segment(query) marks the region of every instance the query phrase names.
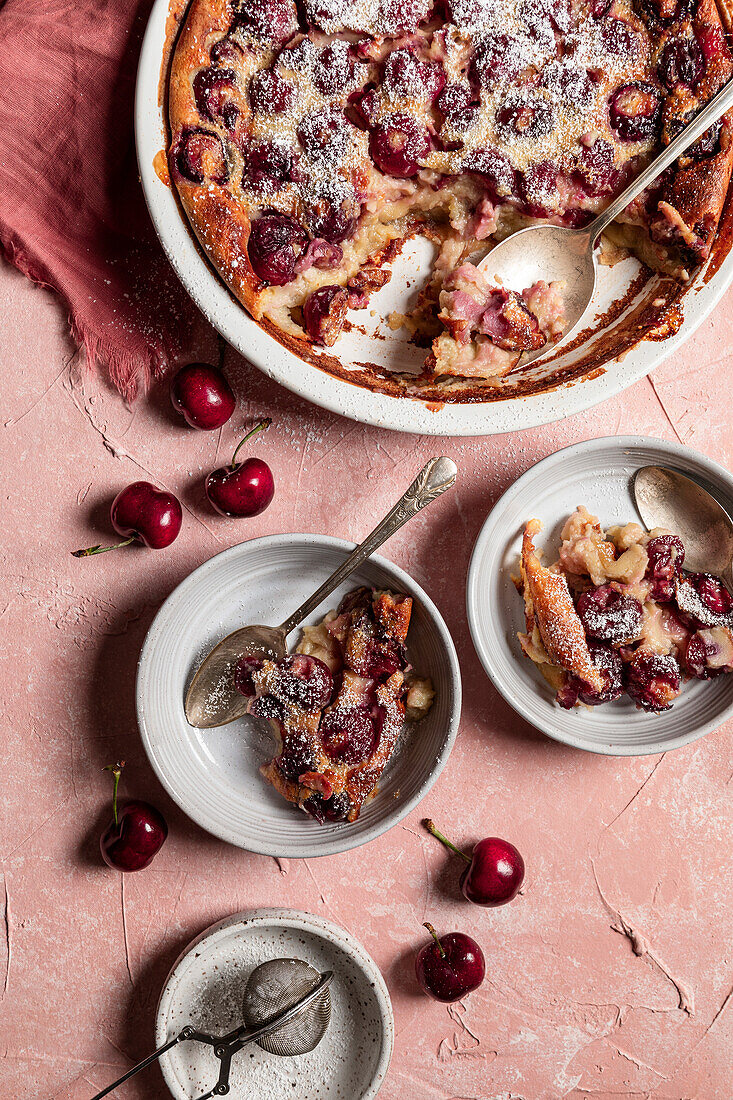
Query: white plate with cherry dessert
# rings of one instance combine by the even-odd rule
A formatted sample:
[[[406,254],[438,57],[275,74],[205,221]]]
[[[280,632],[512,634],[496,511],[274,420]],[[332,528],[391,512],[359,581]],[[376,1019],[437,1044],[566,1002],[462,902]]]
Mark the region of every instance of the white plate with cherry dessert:
[[[733,508],[733,477],[722,466],[683,446],[645,437],[613,437],[587,441],[557,452],[530,469],[499,500],[485,522],[472,555],[467,592],[468,620],[478,655],[495,686],[521,716],[548,735],[577,748],[615,755],[643,755],[680,747],[715,729],[733,714],[733,598],[719,577],[685,570],[684,545],[676,533],[661,528],[647,531],[639,521],[632,493],[633,476],[642,466],[661,465],[696,479],[729,513]]]
[[[354,548],[346,541],[322,536],[294,534],[259,538],[224,551],[195,570],[168,598],[151,626],[141,654],[137,683],[138,720],[144,747],[163,785],[186,813],[215,836],[252,851],[278,856],[309,857],[347,850],[375,838],[402,819],[432,786],[449,756],[457,732],[461,700],[460,674],[454,646],[440,613],[422,589],[402,569],[374,555],[294,634],[292,651],[281,660],[243,660],[226,673],[248,702],[248,714],[224,726],[196,729],[186,721],[183,698],[200,661],[220,639],[247,622],[281,622]]]
[[[714,0],[688,6],[626,0],[588,4],[518,0],[490,3],[296,0],[196,1],[177,4],[155,0],[141,53],[135,107],[137,153],[142,184],[154,225],[172,265],[199,308],[230,343],[267,374],[302,396],[343,415],[391,429],[441,435],[471,435],[515,431],[570,415],[620,391],[650,370],[694,331],[720,298],[733,276],[730,227],[721,215],[733,163],[730,118],[715,126],[604,233],[599,289],[582,335],[565,349],[553,349],[563,325],[560,287],[548,288],[541,271],[524,287],[492,287],[475,268],[493,244],[521,227],[544,221],[570,226],[587,224],[727,79],[733,65]],[[525,367],[521,353],[540,346],[548,353]]]

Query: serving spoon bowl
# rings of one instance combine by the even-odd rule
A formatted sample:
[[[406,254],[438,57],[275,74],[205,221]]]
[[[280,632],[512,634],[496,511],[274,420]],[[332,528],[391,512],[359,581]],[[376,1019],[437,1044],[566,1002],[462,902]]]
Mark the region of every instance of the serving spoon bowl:
[[[663,527],[679,535],[685,548],[685,568],[693,572],[707,572],[720,576],[729,589],[733,591],[733,519],[717,500],[694,480],[672,469],[655,465],[639,468],[634,477],[633,489],[636,506],[647,528]]]
[[[609,206],[584,228],[570,228],[549,224],[533,225],[518,231],[495,246],[478,264],[478,268],[507,287],[517,290],[529,287],[539,279],[565,282],[563,293],[566,322],[566,328],[559,342],[523,354],[520,364],[525,365],[550,351],[554,352],[577,332],[594,296],[598,274],[598,261],[595,250],[601,233],[629,204],[713,124],[733,106],[733,79],[721,90]]]

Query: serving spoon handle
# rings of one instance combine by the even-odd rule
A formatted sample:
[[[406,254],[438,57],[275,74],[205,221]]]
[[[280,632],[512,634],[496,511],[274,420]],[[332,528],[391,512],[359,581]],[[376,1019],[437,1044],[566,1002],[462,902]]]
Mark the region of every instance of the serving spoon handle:
[[[590,236],[591,244],[594,245],[600,234],[633,200],[686,150],[698,138],[714,123],[733,106],[733,79],[724,86],[647,167],[643,169],[630,185],[600,214],[582,231]]]
[[[326,599],[340,584],[411,518],[454,484],[458,469],[452,459],[445,457],[434,457],[427,463],[403,495],[377,526],[364,540],[303,604],[286,619],[279,628],[286,636]]]

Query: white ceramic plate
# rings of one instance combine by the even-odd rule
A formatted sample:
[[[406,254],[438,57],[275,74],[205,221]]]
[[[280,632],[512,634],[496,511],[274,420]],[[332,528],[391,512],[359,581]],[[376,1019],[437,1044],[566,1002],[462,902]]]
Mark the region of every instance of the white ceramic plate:
[[[208,1034],[223,1035],[241,1025],[243,989],[252,970],[262,962],[283,956],[302,959],[320,971],[334,970],[331,987],[332,1018],[323,1040],[312,1053],[293,1058],[273,1056],[253,1043],[233,1057],[230,1098],[236,1100],[370,1100],[377,1095],[387,1073],[393,1048],[394,1028],[390,997],[378,967],[363,947],[342,928],[322,918],[294,910],[263,909],[237,914],[211,927],[191,943],[173,967],[160,997],[156,1020],[156,1047],[164,1044],[189,1023]],[[219,1064],[210,1047],[189,1041],[181,1043],[161,1058],[160,1064],[166,1083],[176,1100],[191,1100],[209,1091],[218,1079]]]
[[[670,710],[656,716],[641,711],[627,698],[600,707],[563,710],[555,703],[552,690],[522,651],[515,634],[524,628],[523,604],[509,576],[516,571],[525,521],[535,516],[545,524],[537,545],[546,546],[553,561],[564,519],[581,503],[599,517],[602,526],[640,520],[632,495],[632,476],[637,469],[648,464],[663,465],[697,479],[729,512],[733,506],[733,477],[724,468],[689,448],[646,437],[609,437],[584,442],[555,453],[531,468],[498,500],[480,532],[471,559],[467,590],[467,611],[473,641],[482,664],[498,690],[518,713],[549,736],[577,748],[614,755],[646,755],[682,746],[711,731],[733,715],[733,674],[705,682],[689,680]]]
[[[169,794],[190,817],[214,835],[248,850],[276,856],[309,857],[344,851],[373,839],[404,818],[429,790],[448,759],[457,732],[461,702],[460,674],[453,641],[435,605],[405,571],[374,555],[308,620],[316,622],[350,590],[362,584],[401,590],[415,597],[407,647],[414,667],[432,678],[437,697],[425,720],[407,729],[380,783],[377,795],[366,805],[356,823],[318,823],[287,802],[259,775],[259,766],[271,758],[275,744],[264,723],[250,717],[210,730],[195,729],[186,722],[183,704],[188,681],[206,653],[233,629],[251,623],[280,624],[343,560],[354,544],[323,536],[295,534],[259,538],[224,551],[199,567],[174,590],[153,620],[142,650],[137,675],[137,713],[143,743],[152,765]]]
[[[467,436],[509,432],[532,427],[577,413],[615,394],[649,372],[686,340],[711,311],[733,279],[733,251],[707,284],[699,273],[694,288],[685,298],[683,323],[675,336],[663,341],[641,343],[595,378],[531,396],[477,404],[450,404],[431,411],[420,401],[375,393],[361,386],[335,378],[288,351],[259,327],[239,304],[206,261],[171,188],[161,181],[152,166],[156,154],[167,146],[166,125],[158,93],[170,0],[155,0],[140,56],[136,92],[135,115],[137,153],[141,180],[152,219],[171,264],[198,307],[227,341],[262,371],[296,393],[333,412],[380,427],[424,434]],[[367,331],[344,334],[335,349],[343,365],[351,369],[360,362],[369,361],[406,371],[416,371],[425,353],[408,345],[405,332],[393,333],[381,320],[393,310],[411,312],[417,283],[427,275],[432,247],[420,237],[411,243],[392,266],[393,279],[369,304],[380,316],[375,322],[365,310],[353,316]],[[611,268],[601,268],[597,311],[600,316],[624,293],[641,268],[631,258]],[[573,362],[573,352],[560,362]]]

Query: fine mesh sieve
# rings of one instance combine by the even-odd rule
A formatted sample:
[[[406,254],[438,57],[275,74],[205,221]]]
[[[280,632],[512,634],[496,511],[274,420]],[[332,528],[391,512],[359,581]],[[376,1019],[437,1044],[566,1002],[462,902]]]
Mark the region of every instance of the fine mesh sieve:
[[[271,1019],[296,1004],[319,985],[323,976],[306,962],[293,958],[279,958],[262,963],[251,974],[246,985],[243,1002],[244,1022],[250,1028],[259,1028]],[[331,1014],[331,1000],[328,986],[323,986],[316,998],[291,1019],[275,1030],[258,1038],[257,1043],[267,1052],[280,1056],[295,1056],[310,1052],[318,1045],[329,1025]]]

